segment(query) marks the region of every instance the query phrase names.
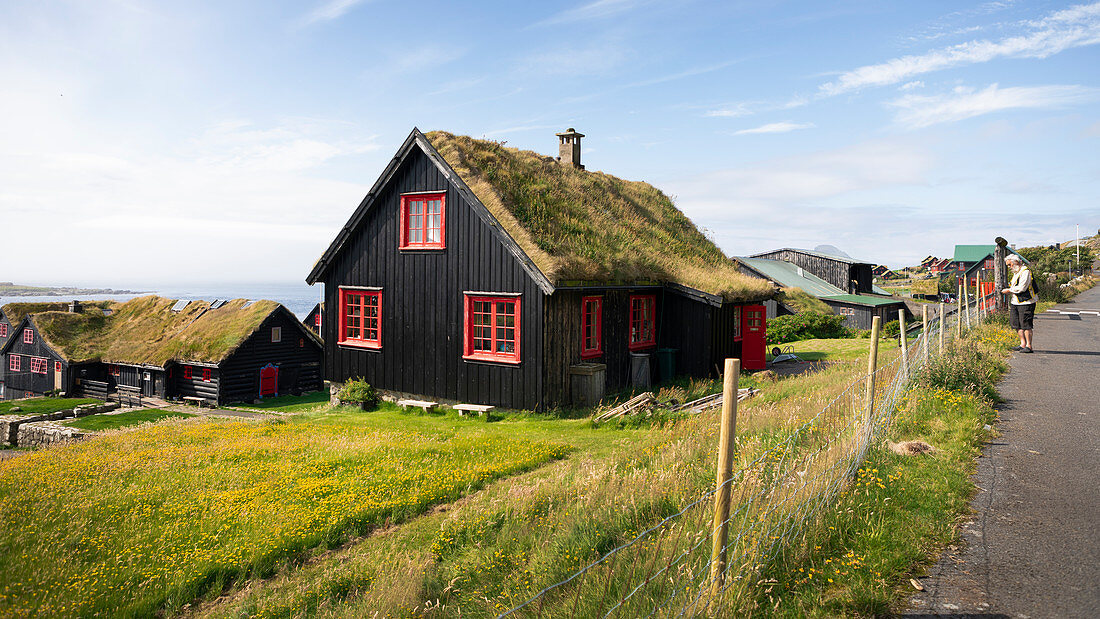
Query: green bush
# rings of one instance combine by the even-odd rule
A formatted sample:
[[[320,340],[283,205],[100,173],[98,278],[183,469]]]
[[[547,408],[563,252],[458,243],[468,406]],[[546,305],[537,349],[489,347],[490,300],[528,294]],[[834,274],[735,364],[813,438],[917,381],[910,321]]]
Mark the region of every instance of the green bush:
[[[814,313],[802,313],[793,315],[780,316],[768,321],[768,344],[779,344],[808,339],[819,339],[846,338],[850,336],[850,332],[843,324],[845,317],[840,315],[829,315]]]
[[[380,397],[375,389],[362,378],[357,378],[347,381],[337,394],[340,400],[346,402],[358,402],[365,409],[371,409],[377,406],[380,401]]]
[[[900,333],[900,324],[898,320],[894,320],[884,323],[880,330],[880,336],[889,338],[898,337]]]

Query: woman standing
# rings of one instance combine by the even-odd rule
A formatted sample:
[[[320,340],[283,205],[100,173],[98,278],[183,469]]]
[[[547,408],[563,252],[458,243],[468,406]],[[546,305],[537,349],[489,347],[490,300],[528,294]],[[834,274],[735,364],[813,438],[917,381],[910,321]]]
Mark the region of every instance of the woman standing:
[[[1009,309],[1009,322],[1011,327],[1017,330],[1020,340],[1020,345],[1012,349],[1024,353],[1032,353],[1033,322],[1036,304],[1037,291],[1030,271],[1017,254],[1009,254],[1005,259],[1006,266],[1014,273],[1009,287],[1002,290],[1001,293],[1012,293]]]

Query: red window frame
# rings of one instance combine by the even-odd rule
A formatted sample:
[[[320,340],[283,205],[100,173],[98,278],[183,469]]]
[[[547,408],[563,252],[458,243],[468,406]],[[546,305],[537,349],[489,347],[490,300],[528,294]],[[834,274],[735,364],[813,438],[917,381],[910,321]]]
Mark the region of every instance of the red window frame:
[[[0,337],[7,337],[8,333],[8,324],[6,323],[0,323]]]
[[[23,332],[23,343],[30,344],[34,344],[34,333],[32,329],[26,328]]]
[[[464,293],[464,359],[518,364],[521,360],[521,299],[517,296],[510,296]]]
[[[183,379],[193,379],[193,370],[192,366],[183,366]]]
[[[582,341],[581,358],[596,358],[602,356],[603,352],[602,347],[602,308],[603,296],[584,296],[581,301],[581,331]]]
[[[322,315],[320,311],[315,315],[314,322],[316,327],[319,328],[321,327]]]
[[[382,292],[378,290],[340,288],[339,341],[340,345],[372,349],[381,349],[381,334]]]
[[[11,354],[9,357],[9,371],[13,372],[17,372],[21,371],[21,355]]]
[[[630,334],[629,349],[634,350],[650,347],[656,345],[655,319],[656,295],[630,295],[629,330]]]
[[[120,367],[115,364],[109,364],[109,374],[116,377],[120,376],[121,372]]]
[[[55,373],[60,373],[63,371],[63,367],[62,362],[58,361],[55,361],[54,367]]]
[[[212,371],[210,368],[202,368],[202,378],[203,382],[211,382]]]
[[[445,249],[446,211],[446,192],[433,192],[401,195],[401,200],[399,225],[400,233],[400,249]],[[438,213],[430,213],[429,209],[438,208]],[[428,240],[435,231],[435,240]]]
[[[48,360],[40,357],[31,357],[30,368],[31,373],[44,375],[47,374]]]

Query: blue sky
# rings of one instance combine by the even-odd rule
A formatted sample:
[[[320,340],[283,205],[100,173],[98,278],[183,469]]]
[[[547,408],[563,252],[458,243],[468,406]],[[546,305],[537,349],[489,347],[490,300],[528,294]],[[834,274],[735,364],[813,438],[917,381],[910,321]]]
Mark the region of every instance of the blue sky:
[[[0,3],[0,218],[6,231],[0,280],[109,285],[209,281],[301,281],[413,126],[504,140],[509,145],[554,155],[557,132],[571,126],[586,134],[583,157],[587,168],[658,185],[731,256],[786,246],[835,245],[855,256],[896,267],[917,262],[927,254],[950,255],[955,243],[986,243],[999,234],[1020,245],[1047,244],[1098,230],[1100,219],[1100,5],[1045,2],[799,2],[765,3],[619,0],[481,3],[369,1],[157,3],[138,0],[63,2],[45,1]]]

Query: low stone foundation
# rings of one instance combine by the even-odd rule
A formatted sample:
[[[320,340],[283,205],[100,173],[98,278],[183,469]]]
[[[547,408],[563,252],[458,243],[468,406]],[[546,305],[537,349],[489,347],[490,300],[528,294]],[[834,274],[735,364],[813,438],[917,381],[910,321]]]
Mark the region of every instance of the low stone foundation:
[[[51,413],[24,415],[14,414],[0,415],[0,446],[25,446],[21,441],[21,434],[20,429],[23,425],[80,417],[108,412],[118,409],[120,405],[116,401],[100,404],[90,404]],[[74,429],[70,429],[76,432],[81,432]]]

